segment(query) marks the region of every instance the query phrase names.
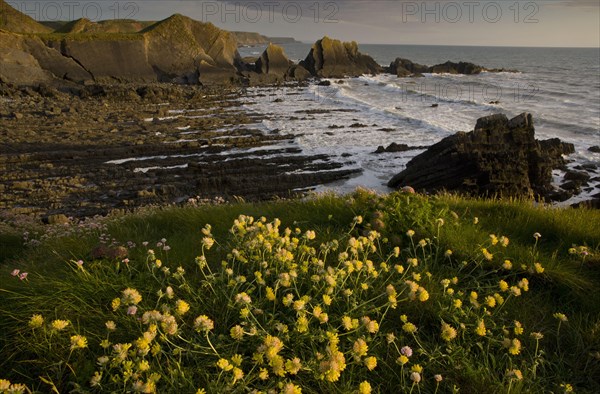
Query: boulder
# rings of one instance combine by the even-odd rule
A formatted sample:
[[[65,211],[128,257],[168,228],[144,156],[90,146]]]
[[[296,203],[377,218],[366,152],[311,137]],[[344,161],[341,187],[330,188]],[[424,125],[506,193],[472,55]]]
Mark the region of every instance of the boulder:
[[[381,66],[372,58],[359,52],[357,43],[353,41],[344,43],[339,40],[332,39],[328,37],[324,37],[313,45],[311,50],[307,57],[300,64],[314,76],[329,78],[339,78],[349,76],[359,76],[365,74],[376,74],[381,72]]]
[[[493,115],[479,119],[473,132],[460,132],[444,139],[410,161],[405,170],[392,178],[388,183],[389,187],[398,188],[409,185],[419,190],[431,192],[445,190],[485,196],[548,196],[553,192],[552,179],[552,169],[565,166],[565,162],[562,155],[574,152],[574,146],[555,139],[544,141],[535,140],[533,120],[530,114],[524,113],[510,120],[503,114]]]

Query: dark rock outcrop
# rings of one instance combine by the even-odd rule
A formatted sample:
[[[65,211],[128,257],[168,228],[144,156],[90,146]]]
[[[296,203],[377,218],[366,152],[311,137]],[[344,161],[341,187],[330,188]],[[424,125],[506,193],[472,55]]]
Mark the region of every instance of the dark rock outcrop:
[[[371,57],[363,54],[358,51],[358,44],[355,42],[344,42],[326,37],[325,37],[315,43],[307,57],[300,64],[314,76],[329,78],[339,78],[347,76],[359,76],[365,74],[376,74],[382,71],[381,66]]]
[[[548,196],[553,190],[552,183],[552,169],[564,166],[563,154],[574,153],[574,146],[555,139],[543,141],[535,140],[533,120],[530,114],[524,113],[510,120],[503,114],[492,115],[478,120],[474,130],[468,133],[460,132],[444,139],[410,161],[405,170],[391,179],[388,185],[395,188],[409,185],[417,189],[431,192],[443,190],[464,192],[470,194],[488,196],[498,195],[505,196]]]
[[[445,63],[432,66],[428,66],[414,63],[410,60],[401,58],[397,58],[386,68],[386,72],[397,75],[399,77],[417,76],[426,73],[443,73],[454,74],[475,75],[485,71],[490,72],[496,72],[507,71],[502,69],[490,69],[468,62],[459,62],[457,63],[449,61]]]
[[[395,74],[399,77],[404,77],[409,76],[415,74],[420,74],[428,72],[429,68],[428,66],[423,65],[415,63],[407,59],[400,58],[396,58],[390,65],[387,69],[388,74],[389,73]]]
[[[257,74],[258,73],[272,76],[279,79],[283,79],[286,76],[291,65],[290,61],[287,57],[282,47],[270,43],[255,64]]]
[[[476,65],[472,63],[464,62],[455,63],[448,60],[448,62],[430,67],[429,72],[432,73],[438,73],[461,74],[470,75],[479,74],[484,71],[489,71],[481,66]]]
[[[386,147],[380,145],[374,153],[378,154],[385,153],[394,153],[403,152],[411,150],[424,149],[424,147],[418,146],[411,146],[404,144],[399,144],[394,142],[392,143]]]

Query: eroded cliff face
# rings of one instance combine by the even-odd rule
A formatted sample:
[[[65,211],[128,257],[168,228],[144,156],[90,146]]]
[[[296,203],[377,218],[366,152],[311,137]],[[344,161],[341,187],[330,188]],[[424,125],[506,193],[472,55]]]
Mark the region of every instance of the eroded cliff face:
[[[4,9],[1,15],[12,22],[1,25],[8,28],[15,28],[16,20],[25,20],[27,28],[15,31],[1,31],[2,43],[0,47],[0,77],[3,82],[15,84],[44,83],[65,79],[78,82],[89,80],[106,83],[115,82],[153,82],[206,83],[213,84],[234,82],[241,62],[235,37],[232,33],[220,29],[209,23],[203,23],[177,14],[137,32],[113,33],[102,31],[105,26],[82,19],[63,26],[63,34],[46,34],[36,35],[19,33],[47,33],[48,29],[34,21],[3,3],[0,4]],[[131,20],[126,26],[133,27]]]

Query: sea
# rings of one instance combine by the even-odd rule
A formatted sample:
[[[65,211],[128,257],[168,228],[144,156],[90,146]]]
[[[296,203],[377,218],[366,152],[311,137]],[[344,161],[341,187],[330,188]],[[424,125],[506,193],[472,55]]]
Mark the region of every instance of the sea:
[[[374,154],[378,146],[387,146],[393,142],[416,146],[429,146],[456,132],[473,130],[478,118],[500,112],[511,118],[525,112],[533,114],[537,139],[557,138],[575,145],[576,152],[568,157],[570,168],[585,164],[600,165],[600,154],[589,151],[590,146],[600,145],[600,48],[550,48],[382,45],[360,45],[358,50],[371,56],[381,65],[388,65],[397,57],[407,58],[417,63],[431,65],[452,61],[467,61],[486,67],[512,71],[474,75],[426,74],[421,78],[401,78],[387,74],[330,80],[331,86],[311,85],[307,87],[285,86],[274,88],[250,88],[244,97],[242,108],[266,115],[260,125],[265,132],[275,131],[296,136],[294,143],[306,154],[326,154],[346,167],[361,170],[354,178],[318,188],[345,193],[361,186],[383,192],[389,191],[386,185],[391,177],[404,169],[408,161],[424,150],[420,149],[399,153]],[[570,204],[584,200],[600,191],[600,169],[596,174],[591,173],[593,181],[580,194],[563,203]],[[296,43],[283,45],[288,57],[296,62],[305,58],[311,49],[311,44]],[[259,56],[265,47],[240,48],[241,56]],[[553,182],[560,185],[564,173],[556,169]]]

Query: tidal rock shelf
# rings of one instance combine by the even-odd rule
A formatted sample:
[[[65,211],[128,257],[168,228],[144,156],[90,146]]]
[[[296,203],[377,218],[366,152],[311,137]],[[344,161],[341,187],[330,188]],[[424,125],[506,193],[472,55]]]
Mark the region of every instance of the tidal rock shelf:
[[[260,127],[264,115],[241,109],[240,96],[244,93],[236,89],[214,91],[200,87],[163,85],[133,86],[116,85],[90,88],[75,96],[52,89],[34,90],[27,88],[16,90],[4,98],[0,121],[2,127],[0,163],[0,209],[16,214],[28,214],[44,218],[52,215],[85,216],[104,214],[113,209],[131,208],[152,203],[175,203],[199,196],[208,199],[217,197],[230,198],[238,196],[248,200],[268,199],[276,196],[285,197],[308,190],[318,185],[342,179],[356,173],[325,155],[306,155],[294,143],[295,136]]]

